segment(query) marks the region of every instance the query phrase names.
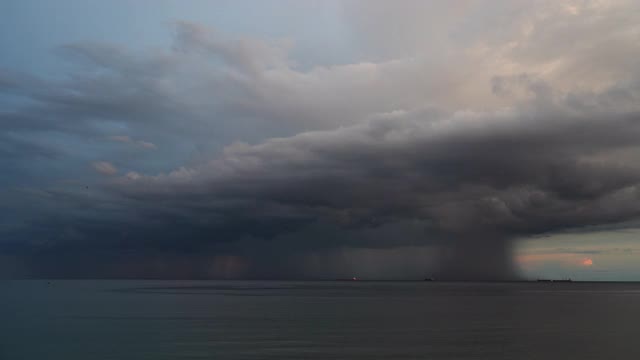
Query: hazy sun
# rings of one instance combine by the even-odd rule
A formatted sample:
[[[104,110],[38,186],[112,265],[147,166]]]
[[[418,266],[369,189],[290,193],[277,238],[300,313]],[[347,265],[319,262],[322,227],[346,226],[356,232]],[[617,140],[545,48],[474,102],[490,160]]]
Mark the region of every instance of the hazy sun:
[[[582,264],[584,266],[592,266],[593,264],[593,263],[592,259],[588,258],[584,258],[586,259],[583,259]]]

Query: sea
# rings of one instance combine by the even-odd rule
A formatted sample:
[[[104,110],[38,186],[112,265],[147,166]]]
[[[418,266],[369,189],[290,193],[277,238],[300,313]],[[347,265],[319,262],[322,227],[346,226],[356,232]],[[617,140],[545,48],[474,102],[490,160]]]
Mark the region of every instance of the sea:
[[[357,281],[311,281],[307,282],[241,281],[46,280],[0,281],[0,360],[143,359],[556,359],[640,359],[640,283],[548,283],[526,282],[501,283]]]

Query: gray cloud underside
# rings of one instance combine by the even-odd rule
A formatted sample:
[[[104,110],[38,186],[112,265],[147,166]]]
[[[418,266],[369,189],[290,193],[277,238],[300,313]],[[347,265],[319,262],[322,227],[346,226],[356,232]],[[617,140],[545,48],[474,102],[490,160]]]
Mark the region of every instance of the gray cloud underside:
[[[90,206],[102,220],[91,223],[86,212],[72,223],[77,239],[65,233],[52,247],[69,246],[76,252],[85,247],[92,249],[197,253],[204,251],[238,253],[259,257],[251,248],[257,243],[272,241],[276,247],[271,251],[285,253],[341,247],[391,247],[431,244],[475,249],[474,256],[482,255],[481,262],[503,259],[507,241],[515,237],[589,226],[634,221],[640,214],[638,184],[640,176],[637,160],[640,118],[637,113],[608,114],[584,114],[567,105],[549,103],[544,112],[529,112],[525,109],[499,113],[439,115],[428,112],[386,115],[356,126],[329,131],[308,132],[255,145],[237,143],[225,148],[221,156],[205,164],[151,177],[132,172],[112,183],[106,188],[121,219],[109,220],[109,211]],[[86,234],[101,234],[89,242]],[[501,272],[508,264],[492,271]]]

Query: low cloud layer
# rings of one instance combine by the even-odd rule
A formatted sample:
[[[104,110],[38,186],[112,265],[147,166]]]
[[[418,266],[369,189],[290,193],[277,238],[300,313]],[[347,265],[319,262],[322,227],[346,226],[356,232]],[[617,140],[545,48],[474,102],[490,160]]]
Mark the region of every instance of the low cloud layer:
[[[259,145],[235,144],[225,148],[223,155],[206,164],[154,176],[130,173],[115,185],[123,196],[145,203],[164,203],[171,209],[193,209],[183,215],[190,220],[198,219],[218,233],[230,224],[236,226],[231,236],[254,236],[263,238],[301,229],[320,221],[343,231],[379,231],[386,225],[407,223],[420,224],[422,242],[450,246],[448,265],[468,276],[473,273],[481,277],[493,277],[509,273],[508,245],[514,237],[635,220],[640,213],[638,185],[640,170],[635,160],[638,150],[636,142],[640,131],[638,113],[608,114],[583,113],[570,105],[549,103],[541,113],[525,109],[499,113],[438,115],[430,113],[389,114],[357,126],[330,131],[304,133],[288,138],[273,139]],[[373,236],[367,246],[395,247],[416,239],[389,236],[376,242]],[[330,238],[309,246],[336,246]],[[346,242],[357,242],[359,236],[348,236]]]
[[[637,53],[636,4],[624,2],[541,3],[485,7],[473,2],[455,2],[452,6],[347,2],[344,11],[366,59],[352,63],[300,68],[289,53],[295,45],[286,39],[268,40],[230,35],[191,22],[176,23],[172,48],[148,52],[101,44],[71,44],[58,51],[75,64],[74,75],[62,80],[47,80],[15,72],[0,72],[0,87],[5,95],[0,152],[8,172],[1,209],[12,213],[0,226],[0,251],[13,266],[4,272],[40,276],[120,276],[298,278],[311,277],[339,277],[359,271],[374,277],[417,277],[430,275],[453,279],[508,279],[517,276],[510,257],[513,240],[541,234],[603,227],[635,227],[639,216],[640,148],[640,75],[630,61]],[[400,20],[409,22],[400,33],[371,27],[370,20],[389,15],[388,25]],[[412,16],[413,12],[437,19],[430,30]],[[487,25],[495,21],[512,30],[504,34]]]

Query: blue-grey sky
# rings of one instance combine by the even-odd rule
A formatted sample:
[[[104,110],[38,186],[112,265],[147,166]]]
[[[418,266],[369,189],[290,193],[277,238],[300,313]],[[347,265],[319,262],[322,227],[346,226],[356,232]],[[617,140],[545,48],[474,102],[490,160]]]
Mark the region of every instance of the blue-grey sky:
[[[297,59],[306,65],[343,63],[354,59],[349,33],[344,24],[342,4],[337,1],[312,1],[274,0],[253,3],[221,0],[217,1],[189,1],[187,5],[183,1],[171,0],[149,0],[135,1],[117,0],[109,2],[94,0],[87,1],[69,0],[54,3],[31,0],[14,2],[10,0],[2,3],[3,22],[0,26],[0,45],[11,50],[6,52],[0,60],[3,66],[37,72],[42,75],[51,76],[62,70],[68,70],[64,61],[57,56],[53,50],[63,44],[83,42],[99,42],[116,44],[132,48],[168,47],[171,43],[172,22],[184,20],[214,27],[229,33],[271,38],[286,38],[298,43],[294,53]]]
[[[309,277],[419,278],[432,275],[453,278],[565,277],[600,280],[632,280],[640,277],[640,267],[633,264],[638,252],[639,117],[640,75],[637,69],[640,8],[634,1],[432,1],[134,1],[8,1],[0,3],[0,157],[4,175],[0,178],[0,277],[237,277],[268,278]]]

